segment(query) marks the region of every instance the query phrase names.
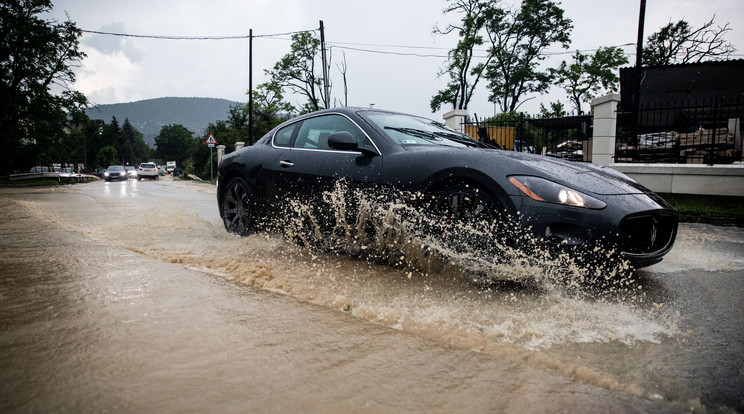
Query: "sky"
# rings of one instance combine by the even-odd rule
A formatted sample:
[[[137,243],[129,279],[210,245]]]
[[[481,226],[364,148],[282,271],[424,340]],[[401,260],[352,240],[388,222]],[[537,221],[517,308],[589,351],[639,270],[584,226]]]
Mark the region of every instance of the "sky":
[[[151,36],[228,36],[245,38],[217,40],[169,40],[84,33],[79,47],[87,56],[78,70],[74,89],[84,93],[93,104],[121,103],[161,97],[207,97],[246,102],[249,83],[249,30],[253,30],[253,86],[269,81],[264,72],[290,51],[290,32],[318,29],[322,19],[331,62],[332,101],[343,104],[344,88],[340,66],[345,58],[349,105],[393,110],[438,119],[452,108],[443,108],[435,113],[430,110],[430,98],[446,85],[447,77],[437,77],[446,60],[447,52],[457,43],[457,35],[433,34],[434,27],[459,22],[460,15],[443,13],[447,0],[141,0],[53,0],[52,18],[61,21],[68,18],[83,30]],[[556,45],[549,48],[550,56],[543,64],[555,67],[563,60],[570,61],[576,49],[588,53],[601,46],[621,46],[634,63],[640,5],[640,0],[563,0],[561,4],[566,16],[573,21],[572,42],[568,51]],[[744,59],[744,0],[647,0],[644,39],[664,25],[684,19],[697,28],[714,17],[718,25],[731,24],[726,37],[738,50],[732,58]],[[469,114],[483,118],[493,115],[495,108],[482,81],[469,106]],[[530,96],[519,109],[532,114],[539,112],[540,103],[559,101],[570,107],[564,92],[554,87],[547,94]],[[288,94],[285,99],[299,107],[304,98]],[[505,5],[518,6],[518,0],[503,0]]]

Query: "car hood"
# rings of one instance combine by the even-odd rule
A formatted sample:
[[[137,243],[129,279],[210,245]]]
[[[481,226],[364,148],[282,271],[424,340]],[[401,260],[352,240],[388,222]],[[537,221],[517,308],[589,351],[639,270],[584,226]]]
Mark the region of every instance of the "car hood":
[[[529,174],[529,169],[534,170],[532,174],[541,176],[582,191],[603,195],[637,194],[650,192],[648,190],[627,176],[610,168],[589,163],[568,161],[552,157],[508,151],[498,151],[501,156],[512,160],[526,167],[525,173]]]

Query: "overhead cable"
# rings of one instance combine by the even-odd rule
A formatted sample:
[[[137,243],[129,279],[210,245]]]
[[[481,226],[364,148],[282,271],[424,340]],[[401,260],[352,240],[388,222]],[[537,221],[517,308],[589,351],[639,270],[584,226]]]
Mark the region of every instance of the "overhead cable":
[[[327,42],[328,45],[339,49],[386,55],[409,56],[427,58],[448,58],[448,55],[438,54],[427,54],[408,52],[400,52],[376,49],[369,49],[373,48],[423,49],[432,50],[450,50],[450,48],[438,47],[404,45],[374,44],[343,42]],[[82,29],[81,32],[93,34],[124,37],[167,40],[223,40],[250,39],[252,35],[199,36],[179,36],[157,35],[144,35],[123,33],[107,32]],[[311,29],[288,32],[260,35],[253,35],[252,38],[263,38],[281,40],[290,40],[285,37],[304,32],[316,32],[320,29]],[[555,52],[546,51],[545,55],[552,56],[572,54],[577,51],[566,50]],[[635,46],[635,43],[626,43],[615,47],[626,47]],[[579,50],[579,52],[593,52],[599,49],[595,48],[591,49]],[[475,51],[487,54],[487,50],[483,49]],[[476,58],[487,58],[487,55],[479,56],[475,55]],[[351,47],[353,46],[363,46],[361,47]]]
[[[144,35],[121,33],[107,32],[81,29],[81,32],[86,33],[102,35],[125,37],[150,39],[171,40],[224,40],[245,39],[249,39],[251,35],[212,36],[178,36],[156,35]],[[291,35],[304,32],[313,32],[319,29],[311,29],[307,30],[261,35],[253,35],[252,38],[268,38]]]

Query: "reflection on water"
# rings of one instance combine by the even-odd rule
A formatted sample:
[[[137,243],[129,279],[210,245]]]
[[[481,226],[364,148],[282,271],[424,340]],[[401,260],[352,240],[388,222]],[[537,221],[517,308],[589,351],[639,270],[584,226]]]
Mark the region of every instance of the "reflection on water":
[[[448,265],[427,271],[412,266],[395,267],[297,246],[277,236],[256,235],[242,238],[226,233],[219,223],[213,192],[169,181],[147,183],[99,183],[30,195],[7,195],[19,201],[3,203],[3,214],[14,219],[3,224],[1,324],[3,349],[9,351],[2,367],[2,394],[19,407],[35,407],[31,401],[45,395],[44,410],[70,406],[55,401],[84,401],[86,407],[163,408],[179,412],[197,407],[239,411],[220,402],[241,400],[243,409],[304,411],[308,408],[355,409],[369,405],[372,411],[398,411],[401,406],[438,411],[505,410],[530,400],[542,407],[568,407],[573,411],[644,405],[649,412],[701,408],[700,389],[669,379],[644,375],[648,359],[663,362],[660,372],[680,364],[679,355],[663,353],[664,348],[694,336],[685,320],[687,309],[680,309],[669,292],[653,278],[640,274],[627,294],[606,298],[573,294],[557,285],[537,288],[522,284],[476,284]],[[408,404],[387,404],[384,393]],[[33,378],[34,387],[11,379]],[[138,203],[120,202],[131,194]],[[280,393],[289,393],[292,398],[276,399]],[[98,403],[90,395],[106,395]],[[27,228],[40,228],[30,235]]]

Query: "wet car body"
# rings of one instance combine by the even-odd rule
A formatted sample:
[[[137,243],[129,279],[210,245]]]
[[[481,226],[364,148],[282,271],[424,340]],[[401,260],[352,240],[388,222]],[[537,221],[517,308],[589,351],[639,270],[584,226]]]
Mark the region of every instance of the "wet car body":
[[[496,149],[423,118],[366,108],[340,108],[321,111],[290,120],[271,131],[253,145],[224,156],[218,171],[218,206],[227,230],[243,234],[251,231],[258,218],[288,199],[299,199],[316,204],[341,178],[353,188],[393,189],[411,195],[410,202],[420,208],[428,208],[442,215],[443,220],[509,217],[547,245],[579,251],[601,245],[616,248],[636,269],[656,263],[671,249],[676,236],[678,216],[675,210],[660,197],[624,175],[609,168],[537,155]]]

